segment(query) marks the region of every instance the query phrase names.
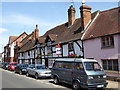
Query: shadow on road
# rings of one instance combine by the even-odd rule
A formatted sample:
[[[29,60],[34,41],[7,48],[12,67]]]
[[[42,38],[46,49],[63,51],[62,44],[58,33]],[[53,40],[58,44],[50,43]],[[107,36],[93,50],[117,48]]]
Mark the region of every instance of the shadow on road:
[[[61,83],[58,85],[65,87],[69,89],[74,89],[71,87],[73,86],[65,83]],[[120,90],[119,88],[105,88],[107,89],[103,89],[106,90]],[[54,84],[54,81],[50,81],[48,82]],[[82,90],[86,90],[88,89],[83,89],[82,87]],[[95,89],[98,90],[103,90],[101,89]],[[93,90],[92,88],[91,90]]]
[[[61,83],[58,85],[63,86],[69,89],[72,89],[72,86],[64,83]],[[54,81],[50,81],[48,82],[54,84]]]
[[[59,85],[67,88],[68,89],[73,90],[72,85],[71,85],[64,83],[60,83]],[[54,84],[54,81],[50,81],[48,82]],[[83,89],[81,90],[85,90],[87,89]]]
[[[117,88],[107,88],[104,90],[120,90]]]

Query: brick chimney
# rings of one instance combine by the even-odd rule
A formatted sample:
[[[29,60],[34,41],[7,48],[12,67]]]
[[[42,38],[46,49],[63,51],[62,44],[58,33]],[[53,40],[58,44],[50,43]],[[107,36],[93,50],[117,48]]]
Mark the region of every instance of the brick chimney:
[[[82,30],[84,30],[86,26],[91,20],[91,10],[92,8],[88,6],[85,5],[85,1],[83,0],[82,2],[82,6],[80,7],[80,11],[82,22],[81,21],[82,25]]]
[[[39,32],[38,25],[36,25],[36,30],[35,28],[34,35],[35,39],[39,37]]]
[[[39,36],[39,32],[38,25],[36,25],[36,29],[32,32],[32,40],[36,40]]]
[[[74,25],[73,24],[75,20],[75,13],[76,11],[74,7],[72,6],[74,5],[71,5],[68,10],[68,26]]]

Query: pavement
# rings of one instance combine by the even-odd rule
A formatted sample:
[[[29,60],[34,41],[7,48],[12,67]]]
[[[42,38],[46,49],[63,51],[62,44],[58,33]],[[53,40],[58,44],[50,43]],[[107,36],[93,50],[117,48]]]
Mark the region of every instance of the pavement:
[[[2,80],[1,84],[2,82],[2,88],[7,88],[5,89],[1,89],[3,90],[7,90],[7,89],[11,90],[15,90],[13,89],[8,89],[10,88],[25,88],[23,89],[27,90],[28,87],[30,89],[28,90],[32,89],[30,90],[35,90],[35,88],[38,89],[40,88],[45,89],[45,88],[50,89],[51,87],[51,90],[55,89],[56,90],[59,88],[61,90],[61,89],[64,90],[72,90],[72,86],[71,85],[63,84],[59,85],[55,85],[53,82],[53,79],[39,79],[37,80],[33,78],[35,77],[26,77],[26,75],[22,75],[16,74],[13,72],[1,69],[0,68],[0,72],[2,72],[0,79],[1,82]],[[113,81],[107,80],[108,84],[107,88],[105,89],[108,90],[120,90],[120,82]],[[15,89],[16,90],[18,89]]]

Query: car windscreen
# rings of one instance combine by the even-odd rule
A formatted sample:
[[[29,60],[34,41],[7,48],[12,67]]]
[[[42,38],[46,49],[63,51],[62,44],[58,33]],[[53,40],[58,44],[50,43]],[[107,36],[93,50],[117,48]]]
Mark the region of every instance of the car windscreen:
[[[86,70],[91,71],[101,71],[101,67],[100,66],[97,62],[84,62],[84,63]]]
[[[45,66],[36,66],[36,69],[47,69],[47,67]]]

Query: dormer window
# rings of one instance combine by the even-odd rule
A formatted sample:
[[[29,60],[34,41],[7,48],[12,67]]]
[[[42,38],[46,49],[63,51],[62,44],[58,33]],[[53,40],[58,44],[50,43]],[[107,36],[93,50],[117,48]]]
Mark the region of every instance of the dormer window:
[[[110,47],[114,47],[114,40],[113,36],[105,36],[101,38],[101,47],[104,48]]]

